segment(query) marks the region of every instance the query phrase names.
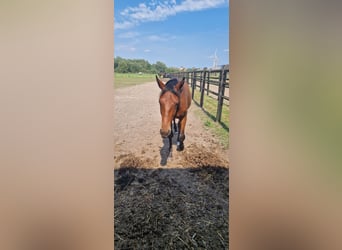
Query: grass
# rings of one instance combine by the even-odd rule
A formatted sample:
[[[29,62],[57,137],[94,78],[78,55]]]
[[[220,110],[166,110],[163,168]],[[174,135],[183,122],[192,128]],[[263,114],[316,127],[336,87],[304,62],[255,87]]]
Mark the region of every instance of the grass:
[[[119,88],[131,86],[148,82],[155,81],[155,74],[144,73],[140,74],[136,73],[114,73],[114,89]]]
[[[220,142],[224,149],[229,149],[229,106],[223,105],[221,118],[221,122],[217,122],[215,121],[217,110],[217,99],[212,97],[204,94],[203,110],[196,110],[195,113],[203,122],[204,127],[210,131],[216,136],[217,136]],[[197,90],[195,90],[194,95],[194,100],[198,105],[200,101],[200,92]]]

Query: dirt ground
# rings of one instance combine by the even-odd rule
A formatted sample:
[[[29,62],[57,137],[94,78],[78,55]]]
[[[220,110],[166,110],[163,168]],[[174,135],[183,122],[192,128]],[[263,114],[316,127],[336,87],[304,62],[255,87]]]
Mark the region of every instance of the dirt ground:
[[[223,150],[215,137],[203,127],[202,123],[194,114],[194,110],[199,109],[193,102],[189,111],[185,134],[185,149],[181,152],[176,151],[176,136],[174,136],[172,158],[167,158],[168,139],[162,140],[159,131],[161,122],[158,99],[160,90],[155,82],[115,90],[114,99],[114,180],[114,218],[115,249],[228,249],[228,207],[229,189],[228,185],[229,173],[228,150]]]

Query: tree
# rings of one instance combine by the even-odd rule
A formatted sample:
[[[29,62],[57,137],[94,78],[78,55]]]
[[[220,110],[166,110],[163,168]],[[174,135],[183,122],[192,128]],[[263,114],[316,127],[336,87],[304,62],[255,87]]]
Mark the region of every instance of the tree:
[[[163,63],[159,61],[157,61],[155,65],[155,69],[156,69],[158,73],[161,72],[166,72],[167,70],[167,66]]]
[[[124,60],[123,60],[119,62],[118,63],[117,69],[116,71],[120,73],[129,73],[130,71],[129,72],[129,67],[128,63]]]
[[[154,64],[151,65],[147,60],[141,59],[127,59],[120,57],[115,57],[114,60],[114,71],[120,73],[139,73],[137,72],[152,73],[157,74],[161,72],[176,72],[180,69],[173,67],[168,68],[163,62],[159,61],[158,61]]]

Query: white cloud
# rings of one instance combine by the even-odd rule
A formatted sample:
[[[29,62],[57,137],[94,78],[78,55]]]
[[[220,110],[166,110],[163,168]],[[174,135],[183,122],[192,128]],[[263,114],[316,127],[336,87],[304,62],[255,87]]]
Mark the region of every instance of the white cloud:
[[[151,35],[147,37],[148,40],[153,41],[166,41],[168,40],[164,37],[159,36],[155,35]]]
[[[152,51],[150,49],[146,49],[145,48],[144,52],[148,53]]]
[[[159,1],[155,0],[148,4],[142,3],[135,7],[128,7],[121,12],[119,18],[123,18],[123,21],[116,21],[115,29],[127,29],[135,26],[142,22],[161,21],[166,19],[170,16],[176,15],[177,13],[191,11],[198,11],[206,9],[215,8],[228,3],[228,0],[184,0],[177,4],[176,0],[169,0]]]
[[[117,36],[120,38],[133,38],[139,36],[139,33],[137,32],[124,32],[126,33],[122,33]]]
[[[175,8],[176,12],[193,11],[198,11],[200,10],[214,8],[219,6],[227,2],[224,0],[199,0],[201,1],[195,0],[185,0],[180,4],[175,6]]]
[[[132,52],[136,51],[136,48],[131,45],[122,44],[118,44],[116,45],[115,46],[115,50],[118,51]]]
[[[122,22],[115,22],[114,25],[114,29],[126,29],[134,27],[137,23],[136,23],[132,21],[124,21]]]
[[[161,42],[163,41],[167,41],[171,40],[176,39],[176,36],[160,35],[149,35],[151,36],[147,36],[147,39],[151,41],[157,41]]]

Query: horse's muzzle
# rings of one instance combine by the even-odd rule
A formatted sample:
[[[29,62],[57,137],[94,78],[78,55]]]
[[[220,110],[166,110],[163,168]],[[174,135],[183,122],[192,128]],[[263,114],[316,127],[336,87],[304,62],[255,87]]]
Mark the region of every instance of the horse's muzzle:
[[[171,130],[165,131],[164,132],[161,128],[160,131],[160,133],[163,138],[169,137],[171,133]]]

